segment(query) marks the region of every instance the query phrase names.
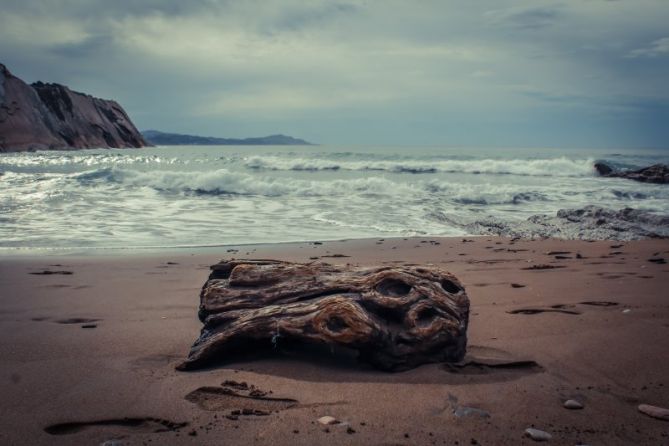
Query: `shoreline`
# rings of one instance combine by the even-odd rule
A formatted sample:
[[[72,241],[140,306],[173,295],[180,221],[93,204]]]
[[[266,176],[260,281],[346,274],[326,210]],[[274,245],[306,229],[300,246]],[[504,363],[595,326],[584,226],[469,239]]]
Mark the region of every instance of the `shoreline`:
[[[17,259],[36,260],[44,257],[53,258],[109,258],[129,256],[136,257],[184,256],[187,250],[189,255],[195,255],[220,254],[224,256],[232,251],[247,251],[251,248],[258,249],[271,249],[284,247],[291,250],[298,246],[311,245],[318,246],[327,243],[336,243],[370,245],[380,240],[388,242],[399,242],[411,240],[426,241],[445,241],[453,243],[461,242],[466,239],[513,242],[544,242],[603,243],[620,244],[655,241],[659,243],[669,241],[669,237],[626,239],[583,239],[548,237],[513,237],[504,235],[482,234],[452,236],[432,236],[428,235],[412,236],[341,238],[269,242],[256,242],[202,245],[147,246],[139,247],[80,247],[34,248],[0,247],[0,261]]]
[[[83,258],[96,257],[113,257],[117,254],[122,255],[129,254],[133,256],[182,255],[187,250],[197,251],[190,254],[207,254],[211,251],[227,253],[228,248],[239,250],[246,248],[290,247],[290,245],[321,245],[325,243],[360,243],[375,242],[381,239],[389,241],[415,239],[424,240],[433,239],[454,239],[487,237],[506,238],[486,235],[467,235],[465,236],[419,236],[373,237],[307,240],[268,242],[254,242],[231,244],[194,245],[157,246],[141,247],[106,247],[42,248],[6,248],[0,247],[0,260],[19,258],[42,258],[44,253],[49,257],[79,257]]]
[[[533,444],[522,432],[531,426],[553,434],[550,444],[661,444],[669,439],[669,423],[643,415],[636,409],[640,403],[669,407],[669,364],[660,360],[669,350],[669,301],[665,296],[669,265],[648,261],[658,257],[669,259],[669,240],[614,241],[522,240],[486,236],[449,238],[416,237],[229,246],[194,250],[108,255],[0,256],[0,351],[3,373],[0,377],[3,444],[99,444],[112,439],[123,445],[164,444],[391,444],[480,444],[484,445]],[[184,358],[202,328],[197,316],[199,293],[213,263],[231,257],[378,265],[404,263],[435,264],[453,273],[463,283],[471,301],[468,359],[475,362],[498,361],[508,367],[466,367],[456,374],[439,364],[430,364],[402,373],[379,372],[338,356],[306,354],[294,351],[272,352],[233,358],[197,372],[177,372],[173,367]],[[237,397],[206,391],[230,380],[249,383],[277,398],[296,400],[294,405],[253,401],[270,415],[231,415],[250,403]],[[586,408],[570,411],[561,406],[565,399],[579,399]],[[316,419],[330,414],[344,424],[323,427]],[[73,274],[32,274],[44,271],[68,271]],[[532,270],[533,265],[550,265],[555,268]]]

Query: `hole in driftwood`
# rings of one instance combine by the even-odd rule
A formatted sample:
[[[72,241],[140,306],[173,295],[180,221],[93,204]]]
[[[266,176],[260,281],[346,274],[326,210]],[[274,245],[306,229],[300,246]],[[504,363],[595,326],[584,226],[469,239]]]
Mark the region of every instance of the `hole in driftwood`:
[[[210,280],[215,279],[229,279],[232,269],[233,268],[228,265],[223,265],[225,266],[218,267],[212,270],[209,277]]]
[[[339,332],[347,328],[348,327],[344,320],[338,316],[332,316],[334,317],[330,317],[327,321],[327,328],[332,332]]]
[[[363,301],[361,303],[368,312],[373,314],[390,325],[402,325],[404,320],[405,312],[400,308],[396,308],[384,307],[376,304],[372,302]]]
[[[437,311],[433,308],[425,308],[418,313],[416,320],[417,325],[422,327],[430,325],[433,319],[438,315]]]
[[[453,282],[447,279],[445,279],[441,281],[441,285],[444,290],[449,293],[454,294],[455,294],[461,291],[461,288]]]
[[[396,279],[386,278],[377,284],[376,289],[381,294],[392,297],[399,297],[406,296],[411,291],[412,287],[408,284],[400,280]]]

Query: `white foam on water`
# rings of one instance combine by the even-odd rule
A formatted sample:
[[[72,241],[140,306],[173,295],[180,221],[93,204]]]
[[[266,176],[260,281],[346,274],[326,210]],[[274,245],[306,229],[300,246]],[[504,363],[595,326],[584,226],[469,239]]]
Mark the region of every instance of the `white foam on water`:
[[[101,150],[0,154],[0,249],[10,250],[48,248],[129,248],[169,246],[195,246],[328,239],[422,235],[447,236],[473,235],[478,231],[488,231],[490,227],[520,225],[536,214],[555,215],[560,208],[579,209],[593,203],[613,210],[632,207],[658,214],[669,214],[669,187],[642,183],[594,176],[593,163],[602,156],[558,153],[538,158],[511,153],[505,159],[496,152],[456,153],[407,149],[403,152],[297,148],[209,148],[181,147],[134,150]],[[613,157],[618,165],[659,162],[667,158],[621,154]]]
[[[398,173],[439,173],[501,174],[529,176],[594,176],[594,159],[590,158],[574,160],[563,157],[547,159],[487,159],[465,160],[432,160],[428,161],[414,160],[391,161],[387,160],[345,160],[317,159],[307,158],[289,159],[285,157],[256,157],[248,158],[244,164],[247,168],[265,170],[324,171],[348,170],[353,171],[382,171]]]

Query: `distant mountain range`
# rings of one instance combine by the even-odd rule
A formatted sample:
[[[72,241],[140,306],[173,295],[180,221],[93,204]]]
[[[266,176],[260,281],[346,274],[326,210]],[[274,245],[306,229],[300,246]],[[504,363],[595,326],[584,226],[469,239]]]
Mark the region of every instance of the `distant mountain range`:
[[[146,130],[141,133],[146,140],[155,145],[314,145],[304,140],[280,134],[261,137],[255,137],[239,139],[231,138],[208,137],[192,135],[169,133],[153,130]]]

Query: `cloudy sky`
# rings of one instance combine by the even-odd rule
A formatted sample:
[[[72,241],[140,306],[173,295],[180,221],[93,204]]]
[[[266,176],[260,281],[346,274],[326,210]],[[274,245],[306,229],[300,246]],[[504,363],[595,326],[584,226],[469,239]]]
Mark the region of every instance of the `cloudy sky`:
[[[326,144],[381,144],[470,146],[669,147],[669,0],[433,0],[270,1],[194,0],[3,0],[0,18],[0,61],[25,81],[42,80],[63,83],[76,90],[120,101],[140,128],[217,136],[238,137],[283,133]]]

